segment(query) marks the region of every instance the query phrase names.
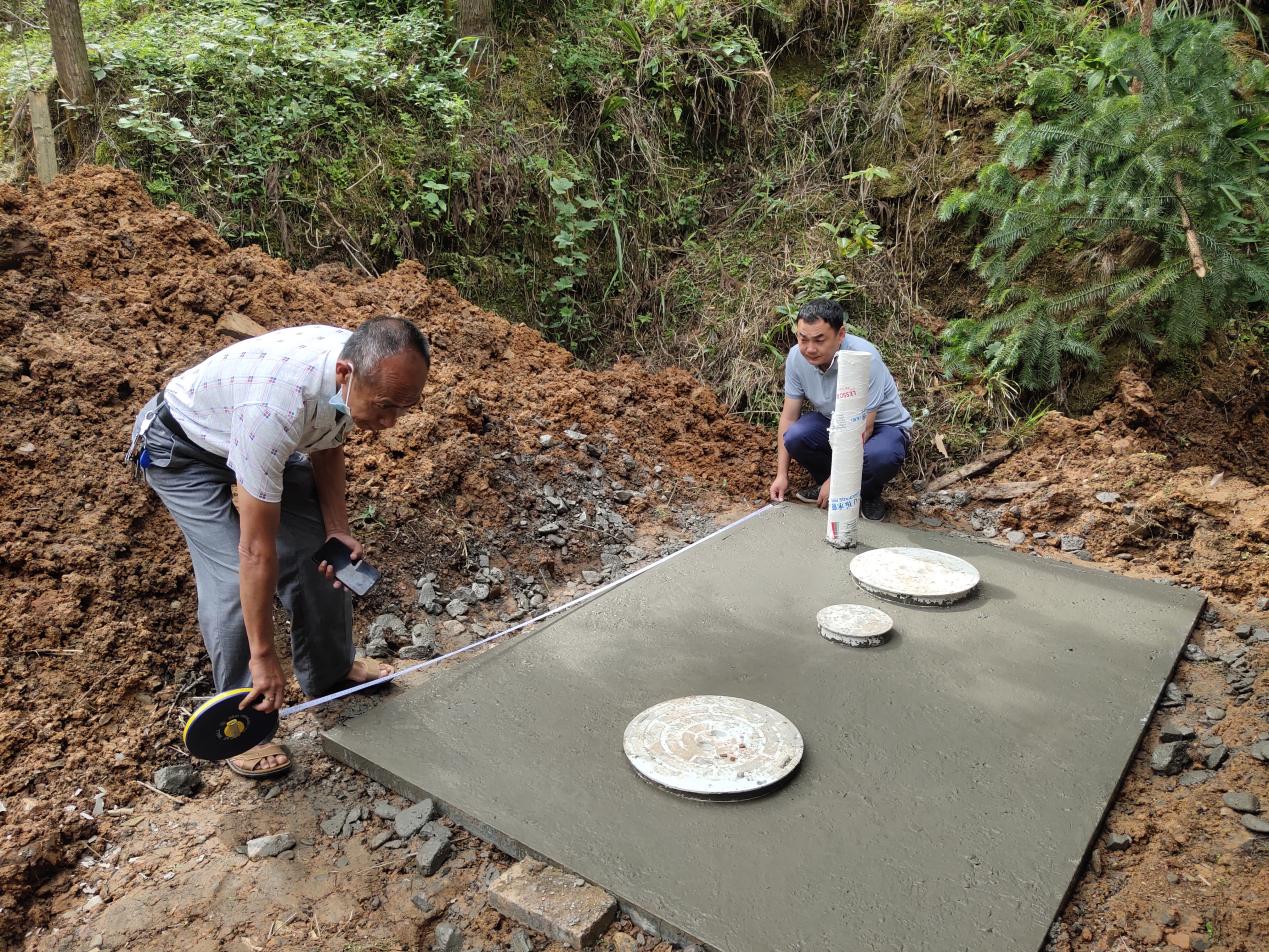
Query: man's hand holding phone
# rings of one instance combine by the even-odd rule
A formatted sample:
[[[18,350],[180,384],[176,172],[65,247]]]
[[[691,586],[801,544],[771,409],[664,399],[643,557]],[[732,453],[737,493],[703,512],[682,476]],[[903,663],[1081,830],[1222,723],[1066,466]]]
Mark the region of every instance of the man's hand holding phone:
[[[381,573],[363,559],[363,547],[356,539],[346,533],[332,533],[321,548],[311,556],[318,569],[337,589],[344,587],[358,596],[366,595],[381,578]]]

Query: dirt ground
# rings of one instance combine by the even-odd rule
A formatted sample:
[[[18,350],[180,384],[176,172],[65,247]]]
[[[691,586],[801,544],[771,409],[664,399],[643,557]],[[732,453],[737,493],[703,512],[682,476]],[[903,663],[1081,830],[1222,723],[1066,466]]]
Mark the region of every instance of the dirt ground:
[[[564,350],[471,305],[412,263],[372,280],[333,267],[298,274],[256,249],[231,250],[205,225],[174,209],[155,209],[130,174],[88,168],[29,195],[0,186],[0,656],[0,940],[22,949],[430,949],[439,922],[460,926],[468,949],[507,949],[517,928],[486,905],[484,887],[509,858],[457,830],[454,855],[435,876],[420,876],[411,851],[370,845],[386,822],[370,815],[345,836],[320,829],[333,814],[395,796],[320,755],[318,731],[374,702],[357,698],[290,719],[286,737],[297,766],[282,780],[256,785],[199,763],[200,792],[175,798],[149,788],[155,767],[184,761],[179,729],[195,698],[212,691],[194,619],[193,578],[179,533],[149,493],[119,465],[133,414],[174,373],[227,343],[213,325],[235,311],[271,328],[312,322],[350,326],[384,310],[406,314],[431,335],[437,358],[423,407],[390,432],[350,440],[350,513],[385,581],[357,611],[356,636],[365,642],[372,619],[387,614],[428,630],[438,650],[457,647],[700,535],[761,503],[770,474],[771,434],[732,419],[711,392],[680,370],[651,374],[630,360],[598,373],[578,368]],[[1053,930],[1053,950],[1186,948],[1257,952],[1269,948],[1269,838],[1253,836],[1220,800],[1226,790],[1256,792],[1269,807],[1269,768],[1248,751],[1269,729],[1269,646],[1238,627],[1269,628],[1269,467],[1264,366],[1242,359],[1191,391],[1171,393],[1125,371],[1115,398],[1085,420],[1052,414],[997,469],[931,494],[920,484],[895,488],[895,518],[1113,571],[1200,587],[1211,600],[1192,642],[1214,659],[1245,648],[1241,660],[1182,660],[1175,675],[1181,705],[1155,717],[1102,832],[1131,836],[1127,849],[1097,848]],[[1196,729],[1195,764],[1223,742],[1228,758],[1202,779],[1155,774],[1149,763],[1161,726],[1176,720]],[[418,603],[419,579],[450,593],[495,570],[493,592],[460,620],[443,621]],[[283,831],[299,841],[289,856],[251,863],[241,849],[249,837]],[[670,949],[621,919],[600,944],[605,950]],[[1253,670],[1252,690],[1228,695],[1231,670]]]

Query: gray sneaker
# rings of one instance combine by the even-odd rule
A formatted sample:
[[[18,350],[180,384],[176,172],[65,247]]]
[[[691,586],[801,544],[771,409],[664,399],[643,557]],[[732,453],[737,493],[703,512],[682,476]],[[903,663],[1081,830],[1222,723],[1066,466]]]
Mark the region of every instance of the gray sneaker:
[[[864,519],[871,521],[882,521],[886,518],[887,512],[887,507],[883,499],[879,496],[871,498],[865,498],[861,500],[861,513]]]
[[[794,498],[800,502],[815,505],[817,505],[821,486],[820,484],[811,484],[799,490],[794,494]]]

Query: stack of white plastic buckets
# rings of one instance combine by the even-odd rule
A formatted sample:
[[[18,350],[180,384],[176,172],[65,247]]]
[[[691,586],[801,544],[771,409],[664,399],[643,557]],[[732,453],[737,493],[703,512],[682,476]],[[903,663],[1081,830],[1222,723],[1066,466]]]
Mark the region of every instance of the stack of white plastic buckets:
[[[829,430],[829,439],[832,455],[829,485],[827,541],[837,548],[851,548],[856,545],[858,524],[860,514],[863,453],[863,434],[870,377],[871,356],[865,352],[842,350],[836,354],[837,368],[836,402]]]

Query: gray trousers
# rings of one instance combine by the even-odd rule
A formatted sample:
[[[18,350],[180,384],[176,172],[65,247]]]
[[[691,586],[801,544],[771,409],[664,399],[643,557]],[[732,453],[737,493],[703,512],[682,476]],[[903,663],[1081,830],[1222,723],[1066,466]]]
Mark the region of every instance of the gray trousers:
[[[142,440],[149,458],[144,477],[182,530],[191,555],[197,587],[199,625],[210,659],[217,692],[251,686],[249,646],[244,625],[239,586],[239,516],[231,497],[236,478],[226,461],[167,429],[160,418],[153,420]],[[354,662],[351,597],[319,574],[310,557],[327,538],[311,467],[306,456],[294,453],[285,466],[278,538],[278,595],[292,622],[292,662],[299,684],[310,697],[326,693],[343,679]],[[133,434],[158,400],[153,397],[138,417]]]

